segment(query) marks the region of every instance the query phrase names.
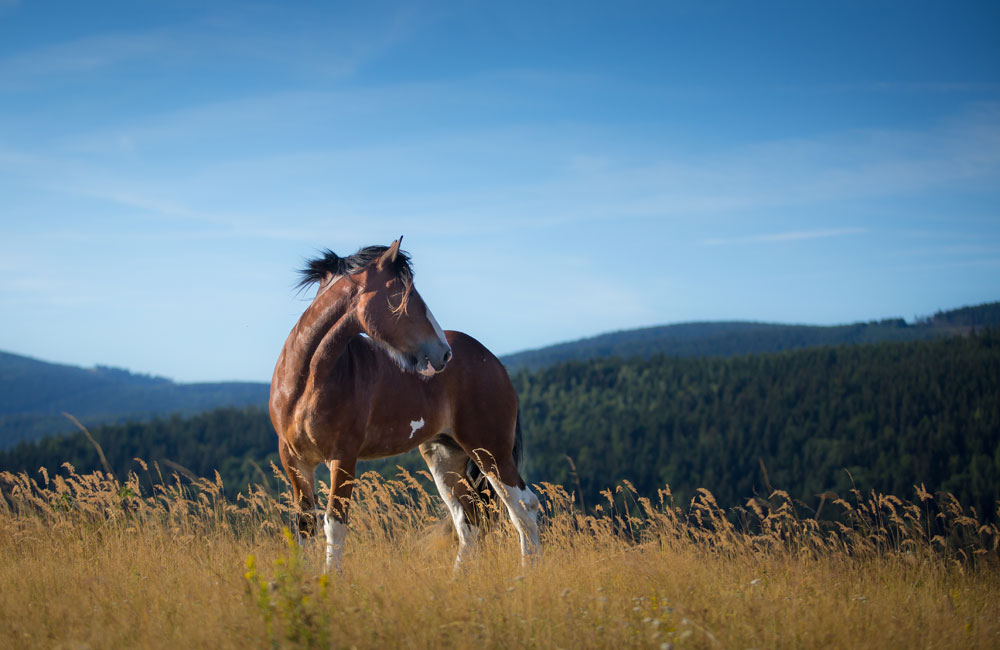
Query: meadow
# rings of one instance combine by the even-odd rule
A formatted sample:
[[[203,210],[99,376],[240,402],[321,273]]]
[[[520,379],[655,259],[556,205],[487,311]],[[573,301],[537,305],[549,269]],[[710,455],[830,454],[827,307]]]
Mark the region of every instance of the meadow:
[[[343,574],[323,574],[320,543],[310,542],[301,549],[287,530],[288,498],[258,487],[227,501],[221,479],[192,481],[145,467],[121,481],[104,471],[78,475],[71,466],[35,475],[0,473],[0,648],[440,648],[995,648],[1000,646],[1000,531],[946,494],[932,494],[918,485],[911,500],[855,491],[842,499],[830,497],[825,521],[800,515],[795,502],[779,490],[726,514],[703,489],[689,503],[675,504],[667,486],[650,497],[640,495],[626,482],[605,492],[605,502],[583,514],[564,487],[543,483],[542,557],[523,569],[512,527],[499,516],[482,537],[478,556],[457,575],[451,570],[455,549],[438,497],[427,492],[423,478],[402,472],[390,480],[370,471],[357,480]]]

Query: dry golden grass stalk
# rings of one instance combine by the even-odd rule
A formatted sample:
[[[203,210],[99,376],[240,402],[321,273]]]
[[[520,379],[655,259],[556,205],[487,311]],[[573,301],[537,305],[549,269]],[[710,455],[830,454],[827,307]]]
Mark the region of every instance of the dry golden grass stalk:
[[[322,545],[308,542],[302,551],[282,533],[290,516],[287,492],[276,499],[260,486],[227,501],[220,478],[151,482],[145,463],[146,480],[131,472],[122,483],[103,471],[79,476],[70,465],[54,475],[0,474],[0,647],[106,648],[436,647],[725,648],[893,647],[990,648],[1000,646],[1000,530],[965,510],[950,494],[933,495],[920,485],[914,504],[890,495],[852,493],[850,499],[831,499],[827,507],[840,514],[837,523],[802,516],[794,501],[780,490],[733,512],[723,512],[709,491],[700,489],[686,510],[676,507],[668,485],[652,501],[626,483],[605,493],[606,503],[586,514],[563,486],[544,483],[534,486],[543,498],[543,556],[533,567],[521,569],[510,525],[497,515],[475,558],[459,576],[453,576],[451,538],[436,534],[443,512],[438,499],[405,470],[391,480],[369,472],[357,480],[343,575],[322,576]]]

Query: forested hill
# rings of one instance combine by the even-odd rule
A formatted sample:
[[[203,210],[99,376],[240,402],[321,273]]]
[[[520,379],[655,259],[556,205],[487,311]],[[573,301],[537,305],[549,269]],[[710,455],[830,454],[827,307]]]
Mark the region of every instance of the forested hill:
[[[924,340],[950,334],[965,333],[975,328],[1000,326],[1000,301],[938,313],[910,324],[901,318],[833,326],[796,325],[737,321],[725,322],[692,322],[622,331],[503,356],[502,361],[511,372],[523,369],[537,369],[565,361],[609,357],[650,357],[657,354],[673,356],[737,356],[828,345]]]
[[[526,442],[526,479],[562,484],[581,493],[588,508],[601,501],[600,491],[626,478],[649,497],[668,482],[682,505],[700,486],[710,489],[725,508],[745,504],[745,498],[779,488],[815,507],[820,493],[832,491],[844,497],[852,487],[913,497],[913,485],[925,484],[929,491],[948,490],[985,517],[994,516],[1000,485],[1000,328],[962,336],[915,342],[829,347],[741,357],[600,359],[569,363],[515,375]],[[157,462],[166,474],[176,463],[208,477],[217,467],[231,490],[262,476],[256,467],[276,458],[276,439],[263,408],[218,411],[186,419],[179,418],[101,427],[93,432],[118,475],[137,469],[134,456]],[[0,451],[0,469],[35,472],[41,465],[54,470],[67,460],[80,471],[100,468],[95,449],[82,435],[76,434]],[[420,458],[410,455],[368,465],[392,474],[397,463],[420,469]]]
[[[574,459],[583,493],[589,501],[603,487],[625,478],[634,481],[644,493],[667,482],[682,500],[690,498],[697,487],[707,487],[728,507],[754,494],[767,495],[771,486],[787,490],[794,497],[815,505],[817,495],[831,491],[844,496],[853,485],[908,497],[921,482],[930,490],[948,490],[983,514],[996,512],[1000,484],[1000,328],[969,335],[916,342],[827,347],[734,358],[695,358],[607,359],[568,363],[515,376],[524,428],[529,432],[529,476],[575,486],[567,455]]]
[[[267,384],[234,382],[220,383],[178,384],[167,379],[134,374],[124,370],[100,366],[90,369],[51,363],[0,351],[0,449],[9,447],[21,440],[29,440],[70,430],[75,427],[61,414],[68,411],[88,424],[146,418],[176,412],[191,414],[224,406],[239,406],[266,403],[268,392]]]
[[[0,351],[0,450],[19,442],[73,430],[73,425],[61,414],[68,411],[89,426],[178,413],[191,414],[225,406],[265,405],[269,387],[263,383],[226,383],[178,384],[169,380],[102,366],[90,369],[45,362]],[[509,370],[538,369],[563,361],[607,357],[649,357],[659,354],[671,356],[734,356],[826,345],[926,339],[950,333],[966,333],[977,327],[1000,326],[1000,302],[942,312],[909,325],[901,319],[830,327],[737,322],[689,323],[626,331],[507,356],[502,359]]]

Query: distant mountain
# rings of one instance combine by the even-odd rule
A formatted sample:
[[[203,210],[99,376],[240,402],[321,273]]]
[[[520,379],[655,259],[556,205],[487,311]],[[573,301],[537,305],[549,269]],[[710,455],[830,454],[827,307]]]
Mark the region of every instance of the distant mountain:
[[[627,478],[647,498],[669,483],[676,505],[685,506],[701,486],[709,489],[722,507],[747,506],[747,498],[755,494],[765,500],[776,487],[796,498],[796,510],[805,517],[833,493],[853,502],[850,490],[874,491],[912,498],[914,486],[924,484],[930,492],[949,491],[984,518],[997,521],[1000,486],[1000,327],[967,336],[944,337],[929,341],[840,346],[736,357],[598,359],[566,363],[514,375],[525,447],[524,478],[562,485],[577,494],[588,508],[607,502],[601,491]],[[174,472],[212,477],[217,468],[231,496],[252,481],[281,486],[272,479],[269,463],[277,460],[277,440],[264,407],[222,409],[186,418],[176,416],[96,427],[91,431],[113,471],[121,478],[135,470],[146,485]],[[35,477],[42,466],[54,474],[67,461],[82,473],[103,467],[95,445],[82,434],[72,433],[0,449],[0,471],[27,472]],[[418,454],[412,453],[359,464],[360,473],[373,469],[391,477],[399,464],[413,473],[426,467]],[[133,457],[149,462],[148,477]],[[827,516],[839,511],[829,500]]]
[[[178,384],[164,378],[136,374],[120,369],[100,366],[90,369],[51,363],[0,351],[0,449],[9,447],[21,440],[29,440],[73,430],[74,425],[61,414],[66,411],[88,425],[148,418],[157,415],[180,413],[192,414],[225,406],[266,405],[269,388],[267,384],[239,382]]]
[[[966,334],[973,329],[1000,326],[1000,301],[938,313],[910,324],[900,318],[831,326],[796,325],[738,321],[684,323],[621,331],[504,356],[500,359],[510,371],[534,370],[562,362],[608,357],[631,358],[635,357],[648,358],[657,354],[680,357],[714,356],[727,357],[831,345],[925,340],[955,334]]]
[[[218,383],[178,384],[164,378],[135,374],[125,370],[101,366],[90,369],[46,362],[0,351],[0,449],[8,448],[19,442],[72,431],[74,427],[61,413],[68,412],[89,426],[138,420],[175,413],[194,414],[220,407],[266,406],[269,387],[263,383]],[[828,345],[923,340],[951,334],[963,334],[977,328],[1000,326],[1000,301],[938,313],[910,324],[900,319],[835,326],[818,326],[741,322],[711,322],[678,324],[623,331],[510,355],[501,358],[510,371],[538,369],[565,361],[608,357],[647,358],[659,354],[678,357],[727,357]]]

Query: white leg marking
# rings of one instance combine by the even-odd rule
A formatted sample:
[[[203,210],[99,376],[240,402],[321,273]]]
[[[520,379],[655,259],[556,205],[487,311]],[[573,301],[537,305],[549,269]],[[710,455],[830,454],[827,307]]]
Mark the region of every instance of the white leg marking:
[[[417,431],[423,427],[425,423],[422,417],[418,420],[410,421],[409,423],[411,430],[409,437],[412,439],[416,431]]]
[[[329,572],[331,568],[337,571],[341,571],[342,561],[342,551],[344,543],[348,530],[348,526],[338,521],[332,515],[326,514],[324,521],[324,531],[326,539],[326,571]]]
[[[452,492],[445,480],[445,473],[442,467],[442,461],[435,452],[431,457],[428,463],[438,491],[452,518],[459,540],[459,549],[453,567],[456,572],[463,562],[475,552],[479,529],[478,527],[470,524],[466,521],[465,512],[459,500]]]
[[[519,534],[522,554],[522,565],[527,564],[528,560],[539,551],[540,546],[537,522],[537,516],[540,505],[538,498],[527,486],[523,489],[513,486],[505,485],[491,475],[486,475],[489,482],[506,506],[512,521]]]

